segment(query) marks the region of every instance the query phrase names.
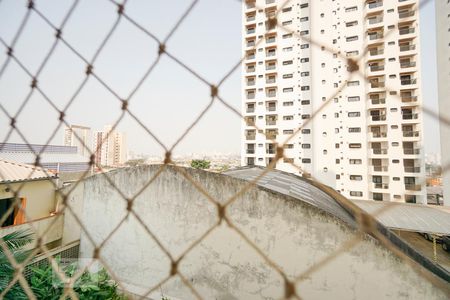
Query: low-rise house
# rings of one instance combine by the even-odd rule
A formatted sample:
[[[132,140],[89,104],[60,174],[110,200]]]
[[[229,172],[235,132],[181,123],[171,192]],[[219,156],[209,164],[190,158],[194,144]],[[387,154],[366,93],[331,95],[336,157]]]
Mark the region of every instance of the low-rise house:
[[[19,230],[29,230],[42,238],[49,249],[60,244],[58,242],[62,237],[63,217],[57,213],[57,204],[54,180],[58,177],[55,174],[40,168],[30,165],[0,159],[0,237],[12,232]],[[34,247],[34,243],[29,246]]]

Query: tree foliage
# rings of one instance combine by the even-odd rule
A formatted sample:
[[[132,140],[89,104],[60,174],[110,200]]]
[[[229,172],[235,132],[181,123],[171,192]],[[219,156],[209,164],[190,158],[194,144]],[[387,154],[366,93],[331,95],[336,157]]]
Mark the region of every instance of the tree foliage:
[[[197,169],[209,169],[210,167],[211,162],[206,160],[196,159],[195,159],[191,161],[191,167]]]

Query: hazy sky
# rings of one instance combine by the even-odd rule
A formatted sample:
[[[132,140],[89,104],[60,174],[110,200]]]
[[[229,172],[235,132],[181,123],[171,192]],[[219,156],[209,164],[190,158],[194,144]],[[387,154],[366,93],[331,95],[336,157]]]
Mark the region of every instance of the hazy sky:
[[[241,4],[235,0],[201,0],[167,44],[168,51],[211,82],[217,82],[239,61],[241,53]],[[210,101],[210,88],[164,55],[147,80],[132,99],[129,108],[164,143],[170,147]],[[127,21],[123,19],[94,65],[94,71],[123,98],[127,96],[156,58],[158,45]],[[174,151],[179,154],[192,153],[240,153],[240,119],[218,101]],[[63,31],[63,37],[89,61],[117,17],[116,7],[106,0],[85,0],[80,2]],[[66,104],[84,78],[85,64],[61,42],[38,79],[40,87],[61,110]],[[88,126],[94,129],[101,129],[104,125],[114,123],[120,114],[120,102],[94,78],[90,78],[88,83],[67,111],[68,123]],[[127,14],[162,40],[190,4],[190,0],[153,1],[129,0],[126,9]],[[54,31],[33,12],[14,50],[15,54],[32,73],[36,71],[54,41]],[[36,91],[18,119],[17,125],[31,143],[45,143],[58,123],[58,114]],[[437,109],[436,78],[434,1],[421,11],[424,102],[426,106]],[[0,102],[10,113],[14,115],[29,91],[30,79],[15,62],[11,62],[0,80]],[[127,115],[119,125],[119,130],[126,132],[130,151],[161,156],[164,150],[131,118]],[[27,1],[13,0],[2,0],[0,4],[0,37],[9,44],[26,11],[25,5]],[[59,24],[73,1],[67,0],[38,0],[35,5],[55,24]],[[220,93],[227,102],[240,110],[240,68],[221,87]],[[425,121],[425,135],[426,152],[439,152],[438,123],[426,116]],[[0,141],[4,141],[10,122],[0,111]],[[62,144],[61,128],[51,143]],[[13,135],[8,142],[23,142],[19,136]],[[1,49],[0,66],[6,59],[5,49]]]

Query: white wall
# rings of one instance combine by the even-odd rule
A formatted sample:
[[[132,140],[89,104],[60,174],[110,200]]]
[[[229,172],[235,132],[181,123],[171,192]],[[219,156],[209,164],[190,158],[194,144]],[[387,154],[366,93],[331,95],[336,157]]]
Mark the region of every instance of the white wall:
[[[144,224],[131,215],[126,218],[126,203],[101,174],[93,176],[84,181],[82,222],[97,246],[124,220],[122,224],[101,249],[100,256],[131,292],[139,293],[155,285],[169,274],[170,261],[149,236],[143,224],[151,230],[174,257],[178,257],[217,221],[216,206],[212,204],[173,168],[169,167],[136,199],[133,207]],[[351,238],[354,231],[337,219],[295,199],[253,187],[228,208],[228,216],[259,248],[282,268],[290,279],[335,251]],[[371,238],[367,236],[360,244],[341,255],[297,286],[299,294],[306,299],[325,299],[329,298],[346,299],[445,299],[445,294],[422,277],[390,251]],[[180,271],[205,299],[245,299],[278,298],[283,296],[283,283],[279,274],[269,267],[239,235],[223,224],[209,235],[182,260],[179,266]],[[223,202],[245,186],[246,182],[226,176],[186,168],[190,176],[200,183],[211,196]],[[159,166],[147,166],[135,168],[120,169],[107,173],[126,197],[133,197],[155,174]],[[159,289],[171,298],[189,299],[194,298],[176,276]],[[81,258],[92,258],[94,246],[82,231],[80,250]]]

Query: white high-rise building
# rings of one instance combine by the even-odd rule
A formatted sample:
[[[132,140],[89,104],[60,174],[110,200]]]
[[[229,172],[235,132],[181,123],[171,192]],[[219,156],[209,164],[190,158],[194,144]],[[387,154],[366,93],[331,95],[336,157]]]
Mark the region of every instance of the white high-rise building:
[[[438,86],[439,108],[440,116],[446,120],[450,120],[450,2],[446,0],[435,0],[436,16],[437,42],[437,57],[438,79]],[[450,125],[443,122],[440,125],[442,167],[449,169],[450,164]],[[450,170],[446,170],[443,175],[444,195],[444,205],[450,206]]]
[[[83,126],[75,125],[71,125],[70,127],[66,127],[64,133],[64,146],[76,146],[78,154],[83,155],[81,156],[89,157],[91,153],[90,152],[92,148],[92,135],[91,128]]]
[[[384,1],[338,0],[292,0],[281,8],[285,1],[265,0],[243,2],[243,47],[246,57],[243,63],[243,97],[242,110],[246,120],[243,125],[242,144],[242,165],[268,165],[275,155],[277,144],[283,144],[301,127],[300,131],[284,145],[285,158],[277,163],[276,168],[297,174],[307,172],[314,178],[332,187],[351,199],[370,199],[388,201],[426,203],[424,180],[424,164],[422,146],[422,122],[420,84],[420,54],[418,0]],[[277,22],[286,28],[270,28],[270,18],[274,18],[278,9]],[[350,60],[358,61],[359,72],[349,72],[354,66]],[[322,105],[330,98],[331,102],[322,109]]]
[[[117,167],[123,165],[127,160],[127,148],[126,135],[123,133],[114,131],[110,125],[105,126],[103,131],[98,131],[94,133],[94,150],[96,157],[96,164],[103,166],[110,166]]]

